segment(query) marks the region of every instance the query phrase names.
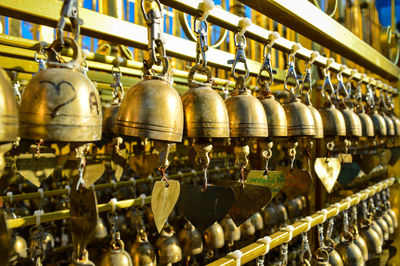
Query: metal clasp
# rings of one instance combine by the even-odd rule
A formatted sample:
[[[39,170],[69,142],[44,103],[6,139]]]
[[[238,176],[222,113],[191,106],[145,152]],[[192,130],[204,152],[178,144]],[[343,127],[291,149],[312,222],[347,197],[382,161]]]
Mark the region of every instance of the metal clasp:
[[[66,24],[66,18],[70,19],[71,25],[71,30],[74,37],[74,40],[77,41],[80,34],[80,25],[84,24],[83,23],[83,20],[78,17],[78,0],[64,0],[63,7],[62,5],[61,17],[57,25],[56,31],[57,39],[61,41],[59,42],[63,45],[64,45],[64,41],[63,37],[64,33],[64,29]]]
[[[245,53],[246,43],[246,39],[243,35],[239,35],[238,31],[234,36],[234,42],[236,47],[236,51],[235,58],[232,65],[232,69],[231,69],[233,77],[237,80],[239,77],[236,73],[236,68],[238,63],[243,63],[245,68],[245,74],[243,78],[246,80],[250,74],[247,62]],[[237,39],[240,38],[240,40]]]
[[[194,31],[197,35],[196,48],[196,64],[199,65],[201,72],[207,66],[206,53],[208,49],[207,37],[208,27],[207,21],[202,21],[198,19],[200,17],[196,17],[194,21]]]

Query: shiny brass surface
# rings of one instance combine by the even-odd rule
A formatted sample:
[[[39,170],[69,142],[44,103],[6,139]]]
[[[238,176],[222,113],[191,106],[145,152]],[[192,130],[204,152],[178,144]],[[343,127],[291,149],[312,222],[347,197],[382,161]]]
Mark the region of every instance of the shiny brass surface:
[[[384,115],[382,115],[385,121],[386,126],[387,130],[387,135],[390,136],[394,136],[396,132],[395,133],[395,128],[394,121],[388,116],[384,113],[382,114]]]
[[[27,257],[28,256],[28,252],[27,248],[28,248],[26,240],[22,237],[17,235],[14,237],[13,238],[13,244],[10,253],[9,261],[10,263],[15,262],[20,259],[23,259]]]
[[[387,210],[392,219],[393,223],[395,229],[398,228],[398,219],[396,213],[393,211],[394,210],[390,208]]]
[[[221,96],[216,91],[211,88],[211,84],[203,84],[205,85],[192,87],[181,96],[184,112],[186,136],[190,138],[198,138],[202,137],[209,138],[225,138],[229,137],[229,121],[227,109]]]
[[[95,231],[93,238],[96,239],[101,239],[105,238],[108,234],[108,231],[104,221],[100,216],[97,220],[96,224]]]
[[[101,127],[102,121],[101,104],[98,92],[92,82],[83,74],[79,71],[81,59],[81,52],[76,42],[71,39],[66,39],[74,50],[74,56],[72,61],[67,63],[60,63],[53,61],[48,62],[48,68],[37,73],[28,83],[22,95],[19,112],[20,120],[20,136],[29,139],[41,139],[53,141],[82,142],[101,140]],[[56,41],[53,45],[57,45]]]
[[[375,110],[370,116],[372,120],[374,128],[374,131],[375,135],[380,136],[386,136],[387,134],[387,129],[385,119]]]
[[[263,229],[264,227],[264,223],[262,215],[261,216],[260,212],[256,212],[251,218],[251,221],[255,227],[256,230],[258,231]]]
[[[9,78],[7,74],[4,70],[0,68],[0,92],[2,105],[1,103],[0,108],[0,142],[8,142],[15,141],[18,136],[18,109],[17,104],[12,86]]]
[[[382,231],[383,235],[384,242],[389,240],[389,227],[387,223],[383,218],[384,217],[380,216],[375,219],[375,220],[377,224],[378,224]]]
[[[112,104],[111,106],[106,108],[103,113],[103,118],[102,129],[103,133],[108,133],[113,131],[114,126],[117,115],[120,105],[118,104]]]
[[[379,224],[375,221],[374,220],[371,224],[371,228],[375,231],[376,231],[378,235],[381,240],[382,246],[384,243],[384,234],[381,226],[379,226]]]
[[[102,259],[100,263],[100,266],[133,266],[132,261],[130,255],[124,249],[124,245],[121,239],[117,241],[119,246],[117,247],[113,244],[110,249],[105,254]]]
[[[180,261],[182,258],[182,251],[179,245],[178,239],[174,236],[174,232],[171,226],[167,226],[162,230],[161,235],[157,240],[155,244],[155,246],[159,260],[159,263],[162,264],[176,263]]]
[[[268,129],[268,137],[287,137],[287,121],[285,111],[282,106],[275,98],[272,94],[269,94],[260,98],[259,98],[264,108],[267,117]]]
[[[266,114],[262,104],[256,97],[252,96],[250,91],[248,90],[241,91],[239,92],[235,90],[231,94],[225,101],[226,106],[228,111],[229,118],[230,134],[231,137],[268,137],[268,127]]]
[[[360,250],[362,254],[364,262],[366,262],[368,259],[368,247],[366,242],[359,234],[358,229],[355,229],[358,231],[353,233],[354,235],[354,244],[356,244]]]
[[[256,230],[255,227],[250,218],[249,218],[239,226],[240,232],[241,232],[241,236],[244,238],[254,235]]]
[[[304,104],[298,99],[293,99],[295,100],[282,104],[285,111],[287,121],[288,135],[289,137],[312,136],[316,136],[316,130],[314,118],[312,113],[309,107]]]
[[[382,218],[384,219],[388,226],[389,232],[389,238],[393,238],[392,237],[394,233],[394,224],[392,218],[388,212],[387,211],[383,214]]]
[[[328,252],[329,254],[329,258],[328,260],[330,265],[335,266],[343,266],[345,265],[343,261],[342,257],[339,252],[335,249],[333,248],[329,248]]]
[[[119,109],[115,123],[114,132],[118,135],[123,135],[175,142],[179,142],[182,140],[183,128],[183,109],[181,100],[176,90],[166,81],[162,79],[153,78],[149,76],[145,76],[145,80],[138,83],[126,92]]]
[[[288,216],[286,208],[281,202],[277,202],[277,203],[273,205],[275,209],[277,218],[277,222],[279,226],[280,225],[286,224],[287,220],[288,220]]]
[[[232,219],[228,214],[227,216],[222,219],[220,223],[223,229],[225,240],[226,241],[231,243],[231,242],[240,240],[241,234],[241,230],[237,227]]]
[[[344,234],[348,234],[350,236],[348,239],[342,240],[342,241],[337,247],[338,252],[341,254],[343,261],[344,265],[355,266],[363,266],[364,264],[364,258],[362,253],[360,249],[353,241],[353,235],[349,232],[348,232]]]
[[[278,221],[276,211],[273,205],[271,204],[264,208],[263,213],[263,217],[265,226],[269,228],[274,226],[278,225]]]
[[[391,120],[392,119],[394,126],[395,130],[395,134],[396,136],[400,136],[400,119],[396,116],[392,114],[390,116]]]
[[[151,243],[147,240],[147,235],[143,233],[138,233],[137,237],[135,241],[129,251],[132,261],[133,266],[140,266],[144,265],[151,266],[155,266],[156,264],[156,256],[154,248]]]
[[[374,126],[373,122],[370,116],[364,112],[360,112],[359,114],[358,112],[359,119],[360,117],[362,132],[362,136],[367,137],[372,137],[375,135]]]
[[[204,234],[204,249],[207,250],[212,250],[220,248],[224,246],[225,242],[224,231],[221,225],[217,222],[215,222],[212,226],[207,229]]]
[[[328,106],[325,106],[319,110],[323,123],[324,131],[324,135],[327,136],[331,137],[338,136],[346,136],[346,125],[344,117],[340,111],[332,104]]]
[[[346,106],[345,108],[340,109],[344,118],[346,126],[346,136],[351,137],[361,137],[362,135],[362,123],[360,118],[353,110]]]
[[[200,233],[189,221],[180,232],[179,231],[178,238],[182,251],[183,258],[184,257],[189,257],[201,253],[203,249],[202,237]]]
[[[316,134],[315,134],[314,138],[319,139],[323,138],[324,136],[324,132],[323,123],[321,115],[318,110],[311,105],[307,105],[310,110],[314,119],[315,126],[315,130]]]
[[[378,234],[372,227],[368,226],[366,228],[362,228],[360,232],[360,236],[364,239],[367,245],[368,251],[368,260],[372,259],[376,254],[381,254],[382,252],[382,245],[383,239],[380,239],[379,235]]]

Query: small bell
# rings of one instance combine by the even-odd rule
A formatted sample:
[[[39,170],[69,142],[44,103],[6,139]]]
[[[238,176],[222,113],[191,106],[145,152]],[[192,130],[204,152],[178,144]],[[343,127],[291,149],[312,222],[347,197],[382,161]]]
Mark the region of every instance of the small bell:
[[[132,261],[130,256],[124,249],[124,244],[122,240],[118,239],[116,240],[112,240],[109,251],[105,254],[100,263],[100,266],[133,266]]]
[[[279,37],[279,33],[275,32],[271,33],[269,38],[270,42],[264,46],[264,61],[260,70],[259,74],[257,78],[257,82],[262,90],[261,95],[259,98],[264,108],[267,117],[268,129],[268,137],[287,137],[287,121],[285,111],[282,106],[275,98],[270,89],[273,82],[273,73],[271,63],[271,48],[273,44],[275,39]],[[269,82],[262,74],[265,70],[269,77]]]
[[[386,114],[390,112],[389,111],[388,103],[386,101],[386,93],[387,89],[385,88],[382,90],[379,88],[382,87],[382,82],[379,80],[377,80],[377,85],[376,87],[379,92],[380,90],[380,95],[379,100],[378,98],[380,112],[383,117],[384,118],[387,130],[387,135],[390,136],[395,136],[395,126],[394,121]]]
[[[17,102],[10,99],[15,99],[15,97],[11,83],[9,78],[7,74],[4,70],[0,68],[0,94],[2,99],[1,102],[2,102],[0,112],[1,119],[0,121],[1,125],[0,136],[0,142],[12,142],[16,140],[18,136],[18,111]]]
[[[285,90],[289,92],[289,96],[283,107],[285,111],[287,120],[288,136],[291,137],[314,136],[316,135],[316,130],[314,117],[309,107],[302,103],[298,98],[296,94],[296,90],[298,90],[299,84],[295,70],[295,53],[302,47],[298,44],[294,44],[292,50],[292,52],[289,56],[289,67],[287,71],[286,78],[284,84]],[[295,87],[288,88],[288,81],[291,80],[295,83]]]
[[[354,238],[354,242],[359,248],[363,256],[364,261],[365,263],[368,259],[368,249],[366,241],[360,236],[357,221],[358,216],[357,213],[357,208],[358,207],[354,206],[352,208],[352,223],[349,228],[350,232],[352,233]]]
[[[226,241],[232,245],[233,245],[233,242],[236,241],[240,240],[241,235],[241,231],[240,228],[237,227],[232,219],[228,214],[227,216],[226,216],[222,219],[220,223],[222,227],[223,228],[225,241]]]
[[[357,83],[355,94],[355,109],[359,117],[361,122],[362,134],[363,137],[373,137],[375,133],[374,132],[374,127],[373,122],[371,118],[368,114],[365,113],[364,105],[362,101],[362,87],[361,89],[363,79],[367,76],[363,75],[362,76],[362,77]]]
[[[353,242],[353,235],[349,232],[345,232],[342,236],[341,242],[338,246],[337,248],[343,259],[344,265],[355,266],[359,266],[364,265],[364,260],[363,255],[361,251],[357,245]]]
[[[13,238],[13,244],[10,255],[9,259],[9,263],[17,262],[18,260],[26,258],[28,256],[27,249],[28,248],[26,240],[22,237],[18,235],[15,235]]]
[[[281,202],[276,202],[278,203],[274,204],[275,209],[277,218],[277,222],[279,226],[286,225],[288,218],[288,216],[286,208]]]
[[[140,230],[137,235],[137,237],[135,241],[130,249],[130,254],[132,261],[133,266],[152,266],[156,265],[156,256],[154,248],[147,238],[147,234],[143,231],[145,230]]]
[[[314,257],[314,264],[312,265],[323,266],[330,266],[331,264],[329,262],[329,256],[328,252],[324,249],[320,248],[318,248]]]
[[[278,220],[276,210],[273,205],[274,204],[269,204],[263,211],[263,213],[264,223],[267,228],[271,228],[278,225]]]
[[[78,259],[76,259],[74,253],[73,256],[73,260],[70,265],[71,266],[95,266],[95,264],[89,260],[89,255],[87,250],[85,249],[83,253],[82,258]]]
[[[383,253],[382,252],[382,245],[383,239],[380,238],[378,234],[371,226],[371,221],[369,220],[363,220],[361,224],[361,228],[360,235],[365,241],[367,245],[368,251],[368,260],[371,260],[375,255]]]
[[[323,138],[324,134],[323,131],[323,127],[322,118],[319,112],[316,108],[313,107],[310,97],[310,94],[312,90],[312,67],[313,63],[315,60],[319,55],[319,53],[313,50],[310,60],[307,62],[305,72],[300,88],[300,95],[301,93],[303,103],[309,108],[311,112],[314,119],[316,133],[314,137],[314,138],[318,139]]]
[[[295,221],[302,216],[301,210],[302,208],[302,202],[300,198],[301,197],[296,197],[288,202],[287,207],[287,211],[288,215],[291,220],[291,221]]]
[[[182,258],[182,251],[179,245],[178,239],[174,236],[174,231],[172,227],[173,226],[167,226],[162,229],[161,234],[161,235],[157,240],[155,244],[155,246],[159,260],[159,263],[162,265],[179,262]]]
[[[179,232],[178,237],[179,242],[182,248],[182,253],[183,257],[188,258],[192,256],[196,255],[202,252],[203,248],[202,238],[200,232],[189,222],[187,222],[182,230]]]
[[[20,119],[20,136],[29,139],[41,139],[53,141],[80,142],[97,141],[101,139],[102,116],[100,98],[97,90],[93,84],[84,74],[80,72],[82,56],[82,52],[76,41],[70,38],[64,38],[64,42],[68,44],[73,50],[73,57],[72,61],[65,63],[59,61],[58,48],[62,47],[60,39],[56,39],[50,46],[47,64],[48,68],[37,73],[29,82],[22,95],[19,113]]]
[[[256,230],[254,225],[251,220],[251,218],[249,218],[243,223],[239,226],[239,228],[241,232],[241,236],[244,238],[252,236],[255,234],[255,230]]]
[[[224,231],[221,225],[217,222],[215,222],[212,226],[207,229],[204,234],[204,249],[208,251],[218,249],[224,246],[225,242]]]
[[[95,230],[94,239],[101,239],[105,238],[108,234],[107,228],[104,221],[100,216],[97,220],[96,228]]]
[[[256,212],[251,218],[252,223],[255,227],[255,230],[258,231],[262,230],[264,227],[264,223],[263,218],[260,213],[261,212]]]
[[[321,90],[322,96],[325,98],[325,102],[322,108],[319,110],[322,118],[324,129],[324,135],[329,137],[342,136],[346,136],[346,125],[343,114],[337,109],[332,102],[331,97],[335,91],[331,82],[329,70],[330,66],[334,61],[331,57],[327,62],[327,66],[324,70],[324,74],[325,80]]]
[[[370,116],[373,122],[375,135],[382,137],[386,136],[387,134],[387,129],[385,120],[382,115],[379,114],[377,109],[375,107],[375,97],[374,89],[372,83],[374,79],[372,78],[371,78],[367,86],[367,95],[366,100],[368,105],[369,113]]]

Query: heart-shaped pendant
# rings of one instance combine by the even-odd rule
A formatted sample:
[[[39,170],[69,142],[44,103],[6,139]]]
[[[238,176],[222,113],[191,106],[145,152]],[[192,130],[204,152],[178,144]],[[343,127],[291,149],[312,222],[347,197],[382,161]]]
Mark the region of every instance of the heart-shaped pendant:
[[[303,170],[296,168],[291,169],[287,167],[278,166],[276,170],[279,171],[284,171],[286,174],[286,180],[285,184],[281,190],[284,194],[285,193],[289,200],[294,198],[303,194],[308,190],[311,185],[313,180],[309,171]]]
[[[55,169],[57,165],[57,160],[55,155],[51,153],[41,153],[36,156],[30,153],[28,154],[21,154],[17,157],[16,162],[16,166],[18,171],[24,178],[28,180],[37,187],[40,187],[42,181],[48,178]]]
[[[232,188],[223,186],[208,186],[204,191],[204,187],[195,185],[184,185],[179,200],[179,209],[188,220],[202,233],[215,222],[223,218],[235,202],[235,193]]]
[[[155,224],[159,233],[160,233],[169,215],[172,211],[179,197],[180,191],[180,185],[178,181],[174,180],[168,180],[168,187],[166,181],[156,181],[153,188],[151,196],[151,207],[154,217]]]
[[[80,258],[84,252],[87,245],[91,240],[96,230],[98,216],[97,201],[95,193],[92,189],[88,189],[82,186],[77,190],[75,189],[71,189],[71,193],[69,197],[70,207],[70,223],[72,239],[74,251],[77,257]],[[77,182],[77,178],[76,178],[72,187],[75,187]]]
[[[344,187],[345,187],[349,184],[357,177],[360,172],[361,169],[357,163],[342,163],[341,168],[338,179],[338,182]]]
[[[277,195],[284,185],[286,181],[286,176],[285,172],[281,171],[268,171],[267,175],[265,174],[265,170],[251,170],[249,173],[245,182],[247,184],[259,185],[268,187],[271,191],[272,195],[272,199]]]
[[[269,188],[265,186],[261,186],[250,184],[244,184],[240,182],[228,180],[219,180],[218,185],[230,187],[234,190],[235,194],[235,201],[233,205],[228,212],[231,217],[237,226],[239,226],[249,218],[256,212],[268,204],[272,198],[272,194]]]
[[[331,192],[336,181],[339,175],[341,167],[341,164],[338,158],[328,158],[322,157],[324,158],[316,158],[314,165],[314,169],[318,177],[324,186],[328,193],[332,193]]]

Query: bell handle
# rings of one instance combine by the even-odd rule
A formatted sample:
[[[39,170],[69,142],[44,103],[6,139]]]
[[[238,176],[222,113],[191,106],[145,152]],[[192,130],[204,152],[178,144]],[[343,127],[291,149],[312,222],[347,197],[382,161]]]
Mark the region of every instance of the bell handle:
[[[195,64],[190,70],[188,74],[188,84],[190,88],[194,88],[202,86],[207,86],[211,84],[212,82],[212,74],[210,68],[206,66],[204,69],[201,65]],[[207,82],[203,83],[196,82],[194,77],[196,73],[198,73],[206,75],[206,81]]]
[[[111,240],[110,244],[110,248],[113,250],[124,250],[124,242],[120,239],[113,239],[115,240]]]
[[[74,39],[67,37],[64,38],[64,43],[68,45],[68,46],[72,48],[73,52],[72,60],[68,62],[62,62],[62,59],[59,54],[64,46],[59,39],[54,40],[53,42],[50,46],[48,50],[48,59],[47,63],[48,67],[64,68],[68,68],[74,70],[80,70],[82,63],[83,58],[82,55],[82,51],[78,44]]]

